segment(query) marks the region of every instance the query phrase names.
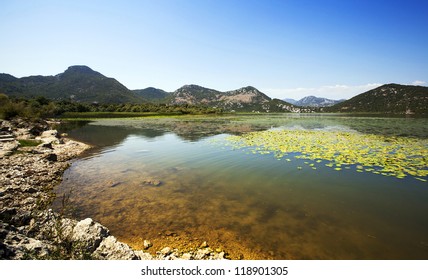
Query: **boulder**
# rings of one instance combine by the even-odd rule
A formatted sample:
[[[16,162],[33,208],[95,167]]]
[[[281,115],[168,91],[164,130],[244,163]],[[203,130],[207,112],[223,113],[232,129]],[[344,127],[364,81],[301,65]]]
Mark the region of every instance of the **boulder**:
[[[92,255],[95,259],[110,260],[133,260],[140,259],[128,245],[124,243],[120,242],[113,236],[109,236],[103,240],[95,251]]]
[[[12,232],[8,232],[4,239],[3,243],[2,254],[0,257],[5,257],[9,259],[40,259],[47,258],[54,249],[54,247],[42,241],[32,238],[26,236],[18,233]]]
[[[166,256],[172,253],[172,249],[170,247],[166,247],[162,249],[159,253]]]
[[[77,241],[77,245],[87,252],[91,253],[94,252],[101,243],[103,239],[109,235],[109,232],[107,228],[98,223],[94,222],[91,218],[87,218],[77,223],[73,230],[72,240],[75,244]]]
[[[140,251],[134,251],[134,253],[138,256],[140,260],[153,260],[153,256],[149,253],[144,252],[139,250]]]
[[[61,143],[57,137],[57,133],[58,134],[57,130],[46,130],[48,131],[45,131],[38,137],[35,138],[38,140],[44,141],[42,142],[48,144],[50,143],[57,144]]]

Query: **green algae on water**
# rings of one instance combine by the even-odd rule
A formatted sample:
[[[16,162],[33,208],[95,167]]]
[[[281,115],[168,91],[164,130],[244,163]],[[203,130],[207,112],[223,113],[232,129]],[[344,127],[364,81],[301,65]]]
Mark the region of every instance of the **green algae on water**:
[[[393,176],[400,179],[411,176],[425,183],[428,175],[428,140],[408,137],[388,136],[369,134],[364,134],[356,132],[305,130],[284,130],[273,130],[252,132],[237,136],[230,136],[225,139],[234,148],[249,148],[253,153],[264,154],[273,153],[277,159],[285,158],[286,161],[290,161],[289,157],[305,160],[312,160],[310,166],[314,167],[324,161],[328,161],[324,165],[338,171],[353,168],[359,172],[367,172],[387,176]]]

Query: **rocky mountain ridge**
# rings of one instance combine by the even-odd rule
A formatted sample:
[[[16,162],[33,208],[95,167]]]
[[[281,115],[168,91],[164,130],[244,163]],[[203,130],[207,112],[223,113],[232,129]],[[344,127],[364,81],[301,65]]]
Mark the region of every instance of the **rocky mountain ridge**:
[[[66,100],[85,103],[114,104],[130,104],[157,103],[170,105],[177,104],[219,108],[226,112],[240,111],[245,112],[286,112],[307,113],[316,111],[327,112],[368,112],[405,114],[428,114],[427,87],[392,84],[385,85],[354,97],[349,100],[341,102],[324,98],[309,96],[295,102],[295,105],[283,100],[271,98],[254,87],[249,86],[234,90],[224,92],[195,85],[186,85],[172,92],[167,92],[163,90],[151,87],[143,89],[130,90],[113,78],[109,78],[97,72],[86,66],[70,66],[66,71],[54,76],[33,76],[18,78],[8,74],[0,74],[0,92],[12,97],[22,97],[27,98],[41,96],[57,101]]]
[[[42,96],[56,101],[65,100],[87,103],[98,103],[107,104],[130,103],[135,104],[148,102],[170,104],[185,104],[220,108],[230,111],[281,112],[300,111],[291,104],[278,100],[272,99],[255,88],[249,86],[234,90],[223,92],[194,85],[186,85],[171,93],[151,87],[143,89],[130,90],[113,78],[109,78],[84,65],[70,66],[65,72],[52,76],[33,76],[18,78],[8,74],[0,74],[0,92],[13,97],[23,97],[28,98]]]
[[[307,96],[297,101],[292,99],[284,99],[285,101],[289,100],[291,104],[298,106],[305,107],[328,107],[344,101],[344,99],[338,100],[334,100],[322,97],[311,96]]]
[[[203,105],[216,108],[221,108],[227,111],[267,112],[297,112],[301,110],[286,102],[276,99],[272,99],[257,89],[251,86],[244,87],[236,90],[222,92],[212,89],[206,88],[196,85],[185,85],[172,93],[169,100],[173,104],[182,104]]]

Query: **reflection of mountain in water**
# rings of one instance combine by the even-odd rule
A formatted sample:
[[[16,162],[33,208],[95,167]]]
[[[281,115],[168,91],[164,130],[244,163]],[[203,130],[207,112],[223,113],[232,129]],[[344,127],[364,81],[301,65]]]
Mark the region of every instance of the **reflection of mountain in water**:
[[[385,118],[337,116],[320,116],[314,115],[308,116],[296,115],[273,115],[269,116],[248,116],[232,117],[228,116],[222,117],[167,118],[133,119],[101,119],[89,124],[85,122],[71,122],[59,129],[67,132],[71,137],[98,147],[105,147],[119,144],[131,135],[147,138],[154,138],[162,136],[168,132],[172,132],[185,141],[195,142],[204,138],[220,134],[230,134],[237,135],[248,132],[265,130],[276,128],[322,130],[326,129],[351,130],[363,133],[378,134],[398,136],[410,136],[422,138],[428,138],[428,128],[424,123],[425,119]]]
[[[101,148],[121,144],[128,136],[132,135],[141,136],[147,138],[155,138],[163,135],[167,132],[157,129],[149,129],[128,127],[124,126],[120,126],[88,125],[88,122],[82,122],[77,122],[73,122],[72,121],[73,125],[68,124],[59,128],[62,131],[67,131],[69,137],[73,138],[78,140],[95,146]]]

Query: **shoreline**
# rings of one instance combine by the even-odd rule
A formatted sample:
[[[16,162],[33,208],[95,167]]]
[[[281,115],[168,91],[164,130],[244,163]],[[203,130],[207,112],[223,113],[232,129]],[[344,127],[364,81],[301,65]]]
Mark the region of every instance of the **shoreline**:
[[[204,240],[199,247],[189,251],[182,251],[169,247],[165,247],[154,254],[150,254],[146,250],[153,246],[150,241],[144,240],[145,250],[134,250],[128,245],[117,240],[106,227],[88,218],[79,221],[65,217],[49,208],[54,197],[54,188],[61,182],[63,173],[70,165],[72,160],[91,147],[86,144],[69,139],[66,135],[59,135],[52,127],[58,121],[45,121],[29,122],[23,119],[15,119],[10,121],[0,120],[0,228],[0,259],[54,259],[71,260],[75,259],[124,260],[168,260],[172,259],[193,260],[216,260],[227,259],[227,255],[224,251],[212,250]]]

